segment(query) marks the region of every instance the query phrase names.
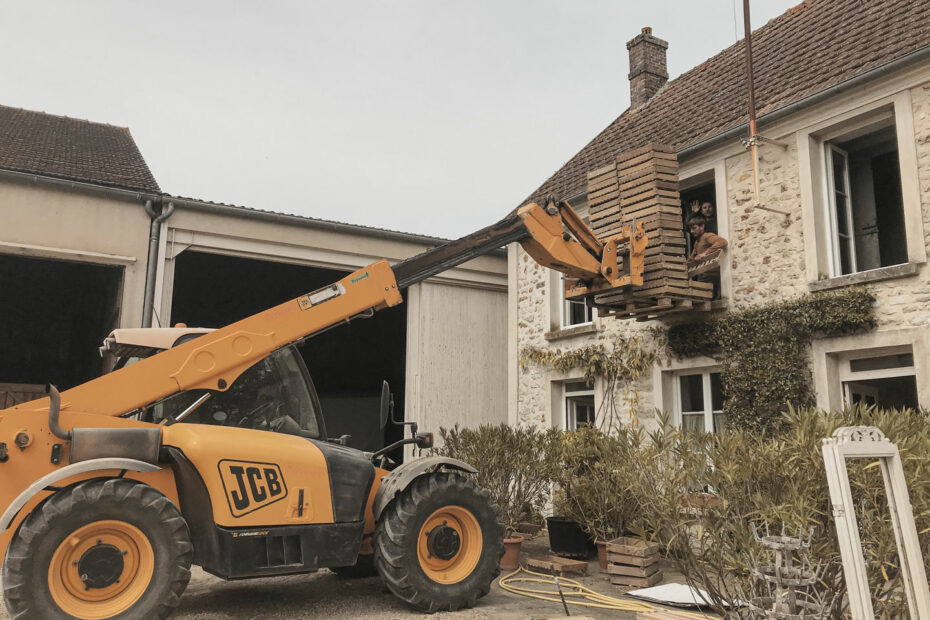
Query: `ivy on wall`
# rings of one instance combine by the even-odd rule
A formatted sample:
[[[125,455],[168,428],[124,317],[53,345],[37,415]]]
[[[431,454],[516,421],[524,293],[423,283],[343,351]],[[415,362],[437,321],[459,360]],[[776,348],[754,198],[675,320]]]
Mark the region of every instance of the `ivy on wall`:
[[[617,394],[622,387],[622,397],[629,409],[632,425],[636,426],[638,422],[639,394],[634,384],[646,373],[650,372],[654,363],[664,358],[666,349],[665,329],[653,327],[642,334],[630,336],[620,335],[613,340],[610,350],[602,344],[593,344],[566,351],[546,349],[531,346],[523,347],[520,357],[521,367],[525,369],[530,362],[549,367],[561,373],[567,373],[580,368],[587,386],[593,386],[596,379],[604,380],[604,396],[598,409],[599,426],[606,431],[618,429],[621,425],[617,409]]]
[[[680,323],[669,328],[668,343],[671,352],[679,357],[710,356],[722,361],[721,378],[726,395],[724,407],[728,425],[747,430],[772,430],[789,404],[799,407],[814,405],[811,370],[807,361],[811,338],[815,335],[836,336],[871,329],[875,324],[873,312],[874,296],[865,288],[853,287],[838,291],[821,293],[721,314],[699,322]]]

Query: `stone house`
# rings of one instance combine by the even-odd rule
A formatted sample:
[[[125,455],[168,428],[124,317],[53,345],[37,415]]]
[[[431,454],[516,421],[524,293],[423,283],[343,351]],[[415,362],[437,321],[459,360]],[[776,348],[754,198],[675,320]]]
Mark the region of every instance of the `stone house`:
[[[549,195],[567,200],[583,214],[586,210],[586,172],[608,165],[618,154],[654,142],[672,145],[679,157],[683,219],[692,199],[716,204],[719,233],[730,241],[721,269],[723,298],[713,303],[713,313],[863,283],[876,297],[877,328],[865,334],[812,340],[809,360],[818,407],[837,408],[848,402],[930,406],[930,268],[926,265],[930,235],[930,4],[907,1],[806,0],[752,33],[756,110],[762,142],[758,154],[759,203],[755,199],[751,156],[740,139],[748,137],[748,94],[744,45],[741,41],[668,83],[665,58],[668,44],[646,29],[629,42],[631,106],[539,187],[528,200],[540,201]],[[581,304],[562,300],[560,275],[539,267],[517,245],[509,248],[509,397],[511,422],[570,428],[589,420],[605,398],[604,385],[585,386],[580,371],[562,374],[535,364],[519,364],[520,354],[528,347],[567,351],[593,343],[609,343],[617,334],[643,335],[650,325],[601,317]],[[720,383],[719,360],[693,357],[655,366],[638,384],[640,418],[665,410],[676,423],[711,431],[719,420],[726,388]]]
[[[431,237],[179,197],[162,192],[127,128],[2,106],[0,110],[0,409],[38,397],[48,381],[65,389],[94,377],[103,370],[97,348],[112,328],[176,324],[218,327],[330,283],[382,257],[394,262],[418,254],[443,240]],[[353,444],[371,450],[401,431],[392,426],[380,437],[377,412],[382,379],[389,379],[400,414],[428,429],[460,423],[497,423],[506,420],[506,258],[500,253],[478,258],[405,290],[406,303],[310,339],[302,350],[314,377],[333,436],[353,434]]]

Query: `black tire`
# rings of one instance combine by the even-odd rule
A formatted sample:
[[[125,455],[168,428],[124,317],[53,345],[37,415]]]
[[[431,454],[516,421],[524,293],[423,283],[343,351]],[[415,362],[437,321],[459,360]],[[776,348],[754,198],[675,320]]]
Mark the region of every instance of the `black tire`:
[[[374,538],[374,558],[377,569],[388,589],[411,606],[426,612],[451,611],[473,606],[477,600],[489,592],[491,583],[500,572],[500,560],[504,552],[502,526],[487,491],[479,488],[470,480],[459,474],[436,472],[416,478],[383,512],[376,527]],[[447,507],[454,510],[464,509],[473,516],[481,533],[482,543],[477,561],[466,577],[454,583],[441,583],[428,576],[429,568],[424,566],[418,548],[421,531],[435,512]],[[451,561],[455,562],[469,541],[463,541]]]
[[[375,566],[373,554],[368,554],[358,556],[355,564],[350,566],[332,567],[329,569],[342,578],[350,579],[372,577],[378,574],[377,570]]]
[[[141,482],[125,479],[98,479],[81,483],[58,492],[26,518],[13,538],[7,552],[2,571],[4,597],[12,620],[39,618],[51,620],[80,618],[89,612],[82,605],[121,605],[117,600],[127,601],[128,608],[106,617],[126,620],[143,618],[164,619],[175,609],[189,581],[192,552],[188,526],[172,502],[157,490]],[[67,610],[57,603],[50,584],[50,567],[54,556],[64,575],[54,585],[59,597],[81,597],[68,593],[74,591],[68,566],[90,566],[98,571],[88,571],[102,580],[96,586],[86,587],[87,574],[77,577],[84,580],[86,591],[97,588],[92,594],[105,595],[104,589],[124,588],[106,600],[64,604]],[[83,528],[89,539],[106,530],[105,522],[112,522],[112,530],[141,543],[141,552],[118,551],[119,545],[101,544],[101,539],[86,543],[93,546],[81,556],[81,564],[66,561],[69,551],[62,543]],[[92,550],[108,562],[103,570],[97,565],[83,563]],[[145,569],[129,572],[134,558],[139,559],[135,566],[149,566],[152,570],[149,577]]]

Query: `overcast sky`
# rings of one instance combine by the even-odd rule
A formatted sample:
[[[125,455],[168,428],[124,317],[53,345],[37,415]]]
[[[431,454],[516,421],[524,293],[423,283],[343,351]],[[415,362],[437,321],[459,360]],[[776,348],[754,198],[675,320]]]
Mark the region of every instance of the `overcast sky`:
[[[163,191],[176,195],[404,231],[456,238],[495,221],[517,205],[629,105],[627,42],[648,25],[656,36],[668,40],[669,75],[672,79],[742,38],[742,0],[505,0],[279,1],[3,0],[0,44],[0,104],[128,127]],[[752,0],[754,29],[801,0]]]

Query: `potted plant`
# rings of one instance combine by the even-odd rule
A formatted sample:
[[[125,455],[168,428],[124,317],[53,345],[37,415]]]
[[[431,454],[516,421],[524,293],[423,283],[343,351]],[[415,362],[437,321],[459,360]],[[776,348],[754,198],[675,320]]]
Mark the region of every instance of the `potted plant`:
[[[633,486],[628,478],[630,471],[629,464],[634,456],[635,448],[642,439],[640,431],[621,428],[611,435],[591,427],[585,427],[564,434],[558,480],[560,491],[556,496],[554,504],[558,514],[575,520],[595,543],[602,570],[607,569],[606,542],[624,534],[626,530],[640,524],[641,506],[636,494],[629,491]]]
[[[524,539],[518,532],[519,524],[540,514],[549,496],[552,478],[559,464],[557,454],[560,442],[559,431],[526,427],[517,427],[501,424],[495,426],[485,425],[472,429],[439,429],[443,445],[435,450],[440,454],[468,462],[477,469],[476,483],[489,491],[493,503],[497,506],[504,529],[505,554],[500,566],[507,571],[519,567],[520,548]]]

